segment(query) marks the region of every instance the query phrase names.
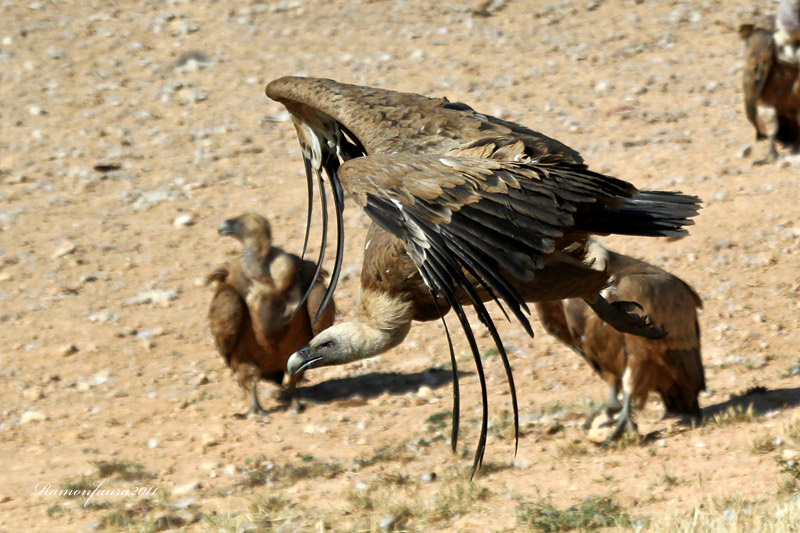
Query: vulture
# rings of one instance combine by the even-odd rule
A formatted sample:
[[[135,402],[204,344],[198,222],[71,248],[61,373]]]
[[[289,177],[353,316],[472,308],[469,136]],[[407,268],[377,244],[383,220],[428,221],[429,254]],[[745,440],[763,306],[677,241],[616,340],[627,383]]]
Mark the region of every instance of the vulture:
[[[634,302],[608,302],[599,294],[609,281],[608,274],[591,266],[584,256],[589,235],[613,233],[646,236],[681,236],[700,206],[697,197],[668,192],[640,191],[629,183],[589,170],[575,150],[532,129],[477,112],[466,104],[408,93],[346,84],[327,79],[284,77],[268,83],[265,94],[284,105],[290,114],[300,142],[307,175],[309,223],[313,206],[314,174],[319,188],[323,232],[317,268],[322,269],[328,224],[324,171],[330,187],[337,227],[336,254],[326,301],[336,286],[342,262],[344,197],[346,192],[372,219],[365,245],[360,290],[355,319],[332,326],[290,357],[287,371],[294,373],[315,367],[342,364],[380,354],[402,342],[414,321],[443,320],[455,380],[451,445],[456,447],[460,406],[456,361],[444,315],[453,309],[470,347],[480,384],[483,410],[472,474],[480,467],[485,449],[488,420],[487,386],[477,344],[465,307],[472,306],[500,352],[510,390],[518,445],[518,406],[511,367],[493,319],[483,302],[495,301],[506,316],[512,315],[531,336],[528,302],[582,297],[606,321],[624,331],[652,337],[664,336],[664,332],[637,313]]]
[[[661,339],[649,339],[621,333],[600,320],[584,301],[579,299],[534,303],[545,330],[583,357],[608,385],[610,392],[607,402],[588,416],[583,428],[588,430],[596,416],[604,413],[610,421],[619,412],[617,423],[605,443],[619,437],[624,430],[635,431],[631,408],[632,401],[643,404],[651,391],[656,391],[662,398],[667,415],[691,416],[699,421],[701,414],[697,398],[700,391],[705,390],[705,380],[700,347],[700,331],[696,310],[702,308],[702,301],[695,291],[683,280],[651,264],[608,250],[591,239],[587,258],[593,259],[597,268],[603,269],[610,275],[611,283],[604,291],[606,298],[636,301],[642,305],[650,319],[664,326],[669,334]],[[621,389],[623,396],[622,405],[617,397]]]
[[[242,255],[237,261],[217,267],[207,278],[207,282],[216,284],[208,315],[211,332],[217,349],[236,376],[240,386],[252,395],[250,410],[240,416],[268,414],[258,401],[257,384],[260,378],[282,385],[288,359],[295,351],[304,346],[316,335],[333,323],[335,312],[333,300],[327,304],[318,321],[312,325],[311,319],[319,310],[326,291],[323,277],[314,278],[316,265],[272,245],[270,224],[264,217],[248,213],[222,222],[218,229],[219,235],[232,237],[241,243]],[[282,394],[283,399],[290,399],[303,373],[299,372],[290,376],[287,387]],[[308,290],[309,295],[300,308],[301,299]]]
[[[778,58],[783,61],[796,62],[800,59],[797,54],[800,50],[800,0],[781,0],[776,13],[775,22],[776,29],[775,36],[775,40],[778,51]]]
[[[739,28],[739,33],[744,42],[745,50],[745,66],[743,72],[743,87],[746,116],[755,129],[757,141],[769,138],[770,144],[768,156],[757,163],[768,163],[777,159],[776,142],[797,151],[800,146],[800,68],[797,61],[787,62],[779,59],[777,45],[772,31],[752,24],[742,24]],[[769,134],[764,131],[758,121],[757,110],[758,105],[774,108],[777,124]]]

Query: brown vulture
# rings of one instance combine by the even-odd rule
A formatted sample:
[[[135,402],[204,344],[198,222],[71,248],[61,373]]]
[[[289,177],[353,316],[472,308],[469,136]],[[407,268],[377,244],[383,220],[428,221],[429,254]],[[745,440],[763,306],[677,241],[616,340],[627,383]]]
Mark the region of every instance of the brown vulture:
[[[768,156],[757,163],[767,163],[777,159],[776,142],[797,151],[800,146],[800,68],[797,63],[778,60],[777,48],[772,30],[757,27],[752,24],[742,24],[739,28],[739,33],[745,44],[745,66],[743,72],[743,87],[746,117],[756,130],[756,141],[769,138],[770,147]],[[768,135],[759,123],[757,109],[758,105],[774,108],[777,124]]]
[[[258,399],[257,384],[260,378],[282,385],[288,359],[294,352],[307,344],[314,336],[333,323],[335,312],[333,300],[328,303],[317,322],[312,325],[311,318],[317,313],[327,290],[322,277],[315,279],[316,265],[271,245],[271,227],[264,217],[248,213],[222,222],[218,229],[220,236],[231,236],[242,244],[242,256],[236,261],[219,267],[206,278],[217,285],[209,310],[210,329],[218,350],[234,373],[241,387],[252,394],[250,409],[241,416],[266,414]],[[282,397],[289,400],[302,376],[302,372],[291,375]],[[306,291],[310,291],[307,300],[297,309]]]
[[[661,339],[649,339],[622,333],[608,326],[580,299],[536,303],[535,307],[545,329],[584,358],[609,386],[610,394],[607,402],[589,415],[583,427],[588,430],[597,414],[605,413],[610,422],[613,414],[620,413],[617,422],[606,443],[620,436],[624,430],[635,430],[631,409],[631,402],[645,403],[651,390],[658,392],[664,403],[667,415],[687,415],[699,420],[701,413],[697,398],[700,391],[705,390],[705,378],[701,356],[700,333],[696,310],[702,308],[702,301],[693,289],[681,279],[653,265],[606,249],[594,241],[590,241],[587,259],[594,259],[596,268],[604,269],[611,277],[611,285],[603,291],[605,298],[636,301],[641,304],[650,319],[664,327],[669,334]],[[621,389],[624,401],[619,404],[618,393]]]
[[[671,192],[639,191],[629,183],[588,170],[577,152],[556,140],[519,125],[477,112],[466,104],[414,94],[345,84],[326,79],[284,77],[267,84],[266,95],[287,107],[299,138],[307,173],[309,212],[316,172],[321,197],[323,236],[327,229],[327,202],[322,171],[328,176],[337,222],[336,256],[327,297],[334,291],[342,264],[343,238],[342,214],[345,191],[373,219],[365,247],[357,319],[331,327],[290,358],[288,365],[290,374],[314,367],[341,364],[377,355],[402,342],[413,320],[441,320],[450,309],[454,310],[472,351],[481,387],[483,414],[472,474],[479,468],[485,448],[488,420],[487,389],[477,343],[463,306],[473,306],[501,354],[509,385],[518,440],[518,409],[511,367],[499,335],[484,302],[493,300],[515,317],[532,336],[526,301],[584,298],[603,319],[626,331],[657,338],[665,333],[637,314],[633,302],[607,302],[599,293],[608,284],[608,275],[584,262],[585,244],[589,235],[614,233],[647,236],[681,236],[699,208],[698,198]],[[455,449],[458,431],[459,403],[456,362],[448,333],[454,382],[453,429],[450,442]],[[317,268],[321,268],[324,255],[321,251]]]

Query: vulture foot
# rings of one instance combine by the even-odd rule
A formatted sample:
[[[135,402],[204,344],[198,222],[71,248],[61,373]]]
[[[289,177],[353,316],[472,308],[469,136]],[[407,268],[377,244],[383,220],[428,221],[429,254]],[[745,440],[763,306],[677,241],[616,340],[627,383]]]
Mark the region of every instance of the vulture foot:
[[[778,158],[778,154],[774,139],[771,139],[770,144],[770,148],[768,154],[762,159],[757,160],[753,162],[753,166],[760,166],[775,163]]]
[[[254,383],[252,388],[251,403],[250,407],[247,412],[235,414],[233,418],[242,419],[247,419],[250,415],[267,417],[266,416],[270,413],[262,407],[258,399],[257,390],[257,384]]]
[[[602,444],[602,447],[605,447],[622,436],[624,433],[628,432],[638,434],[637,426],[630,415],[624,416],[621,415],[616,422],[616,425],[611,433]],[[614,424],[614,421],[610,421],[603,424],[603,426],[609,426]]]
[[[661,328],[654,325],[646,315],[637,315],[634,311],[643,309],[637,302],[619,301],[610,303],[598,294],[593,300],[586,300],[587,304],[594,310],[598,317],[618,331],[650,339],[660,339],[665,337],[667,333]]]
[[[259,403],[257,406],[251,406],[246,412],[242,413],[237,413],[232,416],[237,419],[245,419],[251,416],[261,416],[265,417],[268,416],[269,412],[263,408]]]
[[[622,407],[618,400],[614,403],[607,403],[591,411],[582,427],[586,431],[590,430],[594,421],[599,415],[604,414],[609,420],[613,419],[614,415],[621,411]],[[605,423],[600,426],[608,426],[609,424]]]
[[[284,409],[300,414],[305,410],[305,406],[296,395],[296,388],[294,382],[290,382],[286,388],[279,390],[276,394],[276,399],[282,404]]]

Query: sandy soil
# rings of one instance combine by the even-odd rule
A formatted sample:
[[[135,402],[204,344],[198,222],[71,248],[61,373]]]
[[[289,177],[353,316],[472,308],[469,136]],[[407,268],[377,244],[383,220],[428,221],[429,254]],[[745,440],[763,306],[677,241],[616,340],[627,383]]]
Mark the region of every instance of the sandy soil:
[[[740,90],[741,46],[735,27],[754,10],[751,1],[489,1],[448,2],[432,8],[417,0],[345,2],[293,0],[240,4],[214,1],[116,2],[5,0],[0,19],[0,443],[0,531],[68,531],[112,527],[112,513],[125,528],[256,528],[253,498],[281,497],[267,526],[289,531],[391,528],[393,501],[423,510],[393,525],[424,530],[468,531],[513,530],[520,502],[543,499],[563,508],[590,496],[609,496],[637,518],[689,513],[698,506],[724,509],[727,500],[771,501],[784,495],[778,461],[800,449],[786,428],[798,416],[800,307],[800,177],[793,161],[753,167],[768,148],[762,143],[745,152],[754,135],[743,114]],[[579,426],[592,401],[603,400],[606,388],[573,353],[546,336],[537,322],[532,340],[514,324],[502,323],[501,333],[512,350],[525,431],[516,458],[508,419],[509,399],[499,358],[487,356],[493,424],[483,472],[472,489],[465,485],[477,436],[479,392],[463,340],[455,346],[464,359],[464,418],[459,455],[448,448],[450,397],[446,343],[439,323],[417,324],[403,345],[372,361],[307,373],[304,413],[277,411],[265,421],[233,419],[247,404],[211,343],[205,320],[210,294],[201,279],[237,247],[215,235],[220,220],[247,210],[269,216],[277,243],[299,253],[304,227],[305,190],[299,146],[282,107],[263,96],[265,82],[287,74],[310,75],[464,101],[481,111],[526,124],[579,149],[591,167],[648,188],[679,190],[701,196],[705,206],[690,237],[677,242],[608,238],[607,245],[664,267],[691,283],[705,299],[701,320],[708,389],[700,398],[706,419],[720,419],[692,430],[661,419],[661,405],[653,398],[637,415],[642,433],[663,431],[647,443],[601,451],[587,441]],[[55,489],[104,478],[95,464],[141,464],[129,482],[118,472],[108,476],[113,487],[156,486],[168,500],[108,496],[85,508],[82,499],[31,494],[46,481]],[[342,318],[352,315],[367,219],[352,203],[347,210],[345,275],[336,294]],[[447,497],[462,506],[435,515]],[[384,490],[388,504],[363,500]],[[264,384],[261,393],[270,406],[273,389]],[[741,416],[718,416],[733,405]],[[731,399],[758,385],[764,391]]]

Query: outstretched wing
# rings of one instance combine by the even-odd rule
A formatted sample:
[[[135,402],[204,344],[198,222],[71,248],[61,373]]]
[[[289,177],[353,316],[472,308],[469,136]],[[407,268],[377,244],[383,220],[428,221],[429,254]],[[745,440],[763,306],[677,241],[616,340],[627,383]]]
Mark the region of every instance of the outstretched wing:
[[[341,162],[366,155],[399,153],[426,154],[445,154],[490,158],[502,160],[582,162],[577,152],[560,142],[523,126],[476,112],[466,104],[449,102],[446,98],[430,98],[420,95],[340,83],[333,80],[301,77],[284,77],[270,82],[266,88],[267,96],[283,104],[290,113],[301,145],[306,168],[308,192],[308,212],[305,242],[307,243],[313,206],[314,171],[320,186],[323,238],[317,263],[320,269],[324,258],[328,225],[327,198],[322,187],[322,169],[330,179],[337,222],[337,250],[325,303],[332,297],[341,271],[343,247],[343,193],[336,173]]]

